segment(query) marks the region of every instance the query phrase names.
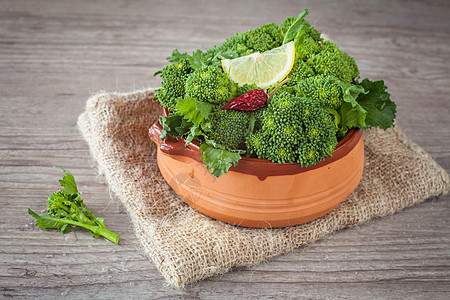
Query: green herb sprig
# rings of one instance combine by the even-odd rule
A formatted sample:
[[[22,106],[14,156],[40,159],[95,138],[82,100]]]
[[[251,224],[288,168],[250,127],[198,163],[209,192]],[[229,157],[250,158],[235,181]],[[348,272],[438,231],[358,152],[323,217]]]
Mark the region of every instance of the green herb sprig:
[[[37,214],[28,207],[28,213],[36,219],[36,226],[42,229],[58,229],[64,234],[71,232],[71,228],[82,227],[90,231],[94,238],[104,237],[117,245],[119,241],[119,236],[109,230],[105,227],[103,218],[95,217],[83,202],[78,191],[77,185],[73,175],[68,171],[62,169],[65,175],[62,180],[59,180],[62,189],[50,195],[47,201],[47,213]]]

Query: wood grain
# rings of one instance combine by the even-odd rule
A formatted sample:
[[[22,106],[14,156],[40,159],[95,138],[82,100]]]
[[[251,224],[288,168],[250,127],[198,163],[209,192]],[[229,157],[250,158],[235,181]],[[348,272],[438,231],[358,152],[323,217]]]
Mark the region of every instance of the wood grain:
[[[450,240],[449,195],[430,200],[390,217],[372,221],[360,227],[338,232],[309,246],[251,268],[239,269],[191,286],[184,290],[174,290],[167,286],[157,269],[140,250],[124,208],[109,192],[104,180],[98,176],[87,146],[76,128],[76,121],[90,95],[100,90],[125,92],[160,85],[159,78],[151,75],[165,64],[165,59],[174,48],[190,52],[198,48],[207,49],[235,33],[272,21],[277,23],[307,7],[311,11],[308,20],[357,60],[363,78],[384,79],[398,107],[398,122],[408,137],[421,146],[449,172],[450,168],[450,9],[449,1],[302,1],[301,5],[293,1],[107,1],[39,1],[9,0],[0,3],[0,159],[0,297],[30,298],[165,299],[240,299],[244,298],[277,299],[317,298],[448,299],[450,291]],[[85,231],[77,230],[65,236],[53,232],[36,229],[26,209],[43,210],[47,195],[58,188],[61,166],[76,174],[85,201],[93,212],[104,217],[109,228],[121,236],[120,246],[116,246],[102,239],[93,239]]]

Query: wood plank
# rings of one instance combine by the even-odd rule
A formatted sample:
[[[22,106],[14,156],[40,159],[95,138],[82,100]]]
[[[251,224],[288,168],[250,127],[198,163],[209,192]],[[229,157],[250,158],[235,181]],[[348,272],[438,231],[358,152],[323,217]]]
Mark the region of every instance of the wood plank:
[[[450,292],[450,195],[429,200],[393,216],[371,221],[363,226],[341,231],[306,247],[298,249],[251,268],[239,268],[229,273],[211,278],[182,290],[169,288],[153,263],[141,252],[130,221],[121,202],[111,197],[103,179],[99,176],[86,144],[76,128],[77,117],[84,110],[86,98],[100,90],[126,92],[160,85],[160,78],[151,76],[166,63],[165,59],[174,48],[189,52],[219,44],[227,37],[266,22],[280,23],[285,17],[298,14],[305,6],[310,9],[310,22],[357,60],[363,78],[384,79],[398,107],[398,122],[407,136],[423,148],[450,173],[450,63],[450,4],[447,0],[423,1],[303,1],[301,7],[291,1],[200,1],[56,1],[4,0],[0,7],[0,168],[0,298],[13,297],[22,299],[53,298],[141,299],[146,298],[188,299],[233,299],[252,298],[269,299],[322,298],[447,299]],[[43,209],[48,195],[58,188],[61,165],[75,174],[84,198],[91,210],[105,218],[108,227],[121,235],[119,247],[103,239],[94,239],[86,232],[78,229],[67,235],[36,229],[25,208]]]

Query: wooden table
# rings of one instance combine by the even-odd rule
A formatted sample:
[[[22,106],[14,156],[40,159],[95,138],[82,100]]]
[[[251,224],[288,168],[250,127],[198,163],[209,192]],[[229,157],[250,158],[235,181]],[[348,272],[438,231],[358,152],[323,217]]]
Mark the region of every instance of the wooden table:
[[[156,268],[140,251],[128,217],[119,201],[110,195],[103,179],[99,178],[89,150],[75,125],[89,95],[100,90],[126,92],[160,85],[160,80],[152,74],[161,68],[174,48],[190,52],[198,48],[206,49],[234,34],[267,22],[280,23],[286,16],[297,15],[304,7],[310,10],[309,21],[357,60],[363,78],[384,79],[398,107],[398,122],[408,137],[420,145],[449,172],[450,166],[450,1],[302,1],[301,5],[291,1],[108,1],[34,1],[12,0],[0,2],[0,297],[37,298],[169,298],[211,298],[230,299],[253,298],[327,298],[448,299],[450,288],[450,256],[449,195],[430,200],[390,217],[372,221],[360,227],[342,231],[315,243],[306,249],[299,249],[252,268],[239,269],[180,290],[169,288]],[[60,166],[75,173],[86,203],[91,210],[104,217],[111,230],[121,235],[119,247],[102,239],[94,239],[86,232],[78,230],[64,236],[57,232],[37,230],[26,211],[28,207],[38,211],[44,208],[48,195],[59,188]]]

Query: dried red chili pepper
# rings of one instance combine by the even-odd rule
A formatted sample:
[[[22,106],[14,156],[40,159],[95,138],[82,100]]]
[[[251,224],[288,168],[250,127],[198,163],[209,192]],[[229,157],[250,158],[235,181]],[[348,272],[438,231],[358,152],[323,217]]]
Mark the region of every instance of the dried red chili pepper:
[[[259,109],[265,106],[268,98],[268,96],[264,90],[260,89],[255,89],[245,93],[238,97],[233,99],[227,104],[221,107],[222,110],[230,109],[244,111],[254,111]]]
[[[289,78],[286,78],[275,87],[273,91],[268,94],[264,90],[260,89],[254,89],[238,97],[233,99],[227,104],[221,107],[222,110],[231,109],[243,111],[254,111],[264,107],[269,100],[281,86],[289,80]]]

